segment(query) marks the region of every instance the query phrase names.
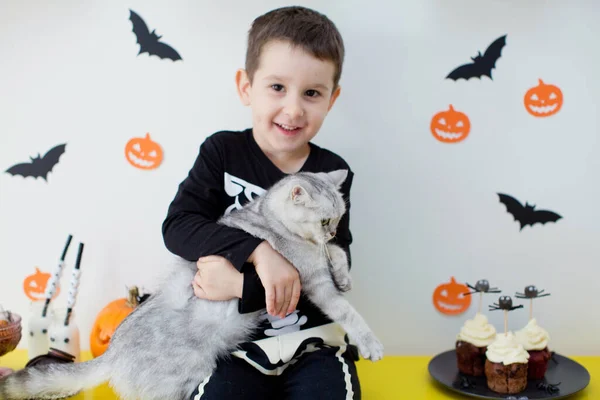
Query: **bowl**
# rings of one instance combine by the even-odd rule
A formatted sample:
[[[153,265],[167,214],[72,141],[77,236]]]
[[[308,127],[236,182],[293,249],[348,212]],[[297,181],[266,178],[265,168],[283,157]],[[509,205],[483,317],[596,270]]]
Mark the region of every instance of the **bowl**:
[[[22,334],[21,316],[17,314],[4,311],[5,312],[0,312],[0,357],[14,350],[21,340]]]

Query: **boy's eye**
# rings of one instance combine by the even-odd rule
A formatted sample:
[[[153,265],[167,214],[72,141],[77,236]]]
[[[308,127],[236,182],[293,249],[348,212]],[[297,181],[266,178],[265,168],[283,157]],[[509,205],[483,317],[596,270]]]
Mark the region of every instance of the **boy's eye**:
[[[271,88],[276,91],[282,91],[283,89],[283,85],[279,84],[275,84],[271,85]]]
[[[330,221],[330,219],[323,219],[322,221],[321,219],[321,224],[322,226],[326,226],[329,225]]]
[[[310,97],[316,97],[320,95],[321,94],[317,91],[312,89],[306,91],[306,95]]]

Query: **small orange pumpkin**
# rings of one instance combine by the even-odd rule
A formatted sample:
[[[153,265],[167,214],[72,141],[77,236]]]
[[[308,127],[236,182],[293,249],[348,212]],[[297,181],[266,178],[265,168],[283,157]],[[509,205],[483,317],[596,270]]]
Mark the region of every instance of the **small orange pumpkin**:
[[[467,115],[459,111],[456,111],[450,103],[448,110],[439,112],[434,115],[431,121],[430,129],[433,136],[438,140],[445,143],[457,143],[462,141],[469,135],[471,126],[470,121]]]
[[[145,137],[138,137],[130,139],[125,146],[125,156],[128,162],[133,166],[140,169],[148,170],[157,168],[162,163],[163,157],[163,151],[160,145],[151,139],[148,132]]]
[[[104,353],[108,347],[111,339],[115,331],[119,325],[140,303],[139,290],[134,286],[129,290],[128,297],[115,300],[111,302],[103,308],[97,316],[90,334],[90,349],[93,357],[97,357]]]
[[[440,312],[447,315],[456,315],[465,312],[469,307],[471,303],[471,296],[467,296],[464,294],[469,292],[469,288],[464,284],[456,282],[455,278],[451,277],[450,283],[443,283],[435,288],[432,299],[435,308]]]
[[[539,84],[536,86],[529,89],[524,96],[524,104],[528,113],[536,117],[547,117],[555,114],[562,108],[563,102],[563,95],[561,89],[554,85],[545,83],[539,78]]]
[[[35,301],[40,301],[45,299],[45,293],[47,284],[51,276],[50,273],[43,272],[37,267],[35,267],[35,273],[26,277],[23,282],[23,289],[25,294],[30,300]],[[53,296],[52,299],[54,299],[59,295],[60,291],[60,287],[58,287]]]

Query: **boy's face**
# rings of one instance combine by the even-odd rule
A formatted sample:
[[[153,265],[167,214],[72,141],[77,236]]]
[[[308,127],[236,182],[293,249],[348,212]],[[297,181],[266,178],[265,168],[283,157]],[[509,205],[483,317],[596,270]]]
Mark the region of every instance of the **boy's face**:
[[[243,104],[251,106],[252,112],[254,135],[261,148],[267,152],[280,155],[284,153],[301,154],[308,149],[308,143],[318,132],[328,112],[333,105],[340,92],[340,88],[333,89],[333,79],[335,68],[333,62],[320,60],[298,47],[291,47],[288,42],[272,41],[263,47],[258,68],[251,85],[245,70],[239,70],[236,76],[238,91]]]

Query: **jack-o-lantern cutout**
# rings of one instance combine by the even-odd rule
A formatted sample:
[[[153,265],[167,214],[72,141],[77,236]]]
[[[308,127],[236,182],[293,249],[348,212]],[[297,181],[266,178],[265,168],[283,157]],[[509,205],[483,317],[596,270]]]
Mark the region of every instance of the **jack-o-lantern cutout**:
[[[163,151],[160,145],[151,139],[148,132],[145,137],[136,137],[129,140],[125,147],[125,156],[128,162],[133,166],[140,169],[148,170],[157,168],[161,163],[163,159]]]
[[[469,292],[469,288],[465,285],[457,282],[453,276],[449,282],[440,284],[434,291],[432,298],[435,308],[441,313],[448,315],[456,315],[465,312],[469,307],[471,303],[471,296],[466,295],[464,294]]]
[[[536,86],[529,89],[524,96],[524,104],[528,113],[536,117],[547,117],[555,114],[562,108],[563,102],[563,95],[561,90],[555,85],[545,83],[539,78],[539,84]]]
[[[469,135],[471,127],[470,121],[467,115],[454,109],[452,105],[449,105],[449,109],[438,113],[433,116],[430,128],[432,135],[438,140],[445,143],[457,143],[462,141]]]
[[[107,349],[111,339],[115,331],[119,325],[139,304],[145,300],[145,296],[140,297],[138,288],[134,286],[129,290],[128,297],[115,300],[106,305],[98,314],[92,328],[90,336],[90,349],[93,356],[97,357],[104,353]]]
[[[40,271],[38,267],[35,267],[35,273],[26,277],[23,283],[23,289],[25,294],[30,300],[34,301],[38,301],[45,300],[45,293],[47,284],[52,274]],[[53,296],[52,299],[56,298],[60,292],[60,287],[58,287]]]

